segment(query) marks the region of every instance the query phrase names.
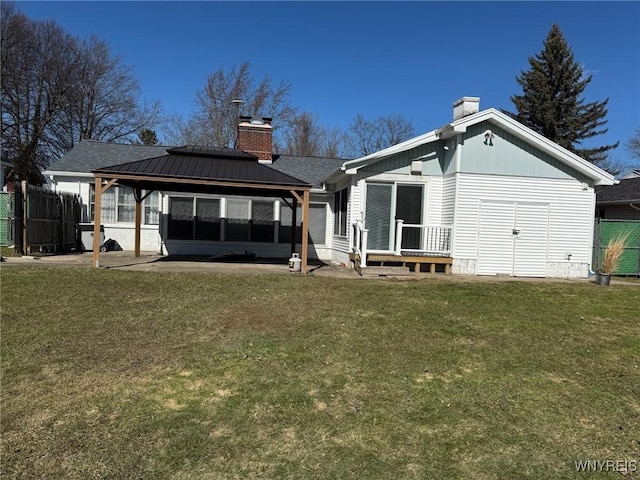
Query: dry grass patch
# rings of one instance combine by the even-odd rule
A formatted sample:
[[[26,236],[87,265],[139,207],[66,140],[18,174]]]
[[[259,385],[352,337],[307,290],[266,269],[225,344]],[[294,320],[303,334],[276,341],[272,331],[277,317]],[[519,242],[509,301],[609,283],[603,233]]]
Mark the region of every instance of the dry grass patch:
[[[574,460],[638,458],[640,413],[638,384],[640,331],[637,315],[640,288],[618,285],[606,290],[590,284],[505,282],[367,281],[291,276],[227,276],[204,274],[163,274],[72,268],[11,267],[1,270],[2,440],[3,478],[180,478],[211,479],[256,478],[470,478],[585,478],[574,468]]]

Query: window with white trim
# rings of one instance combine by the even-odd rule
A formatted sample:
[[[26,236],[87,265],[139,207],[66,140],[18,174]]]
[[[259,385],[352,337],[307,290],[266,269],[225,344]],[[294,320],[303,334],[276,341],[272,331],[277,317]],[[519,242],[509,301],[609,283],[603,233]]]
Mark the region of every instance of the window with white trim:
[[[347,188],[334,192],[334,235],[346,237],[347,235],[347,217],[348,195],[348,188]]]
[[[133,190],[129,187],[116,185],[111,187],[102,193],[101,204],[101,224],[118,223],[135,223],[135,200]],[[143,203],[143,214],[142,223],[148,225],[157,225],[159,222],[159,193],[155,191],[148,194]],[[95,185],[90,183],[90,207],[89,218],[93,223],[95,216]],[[146,191],[142,191],[142,196],[146,195]]]

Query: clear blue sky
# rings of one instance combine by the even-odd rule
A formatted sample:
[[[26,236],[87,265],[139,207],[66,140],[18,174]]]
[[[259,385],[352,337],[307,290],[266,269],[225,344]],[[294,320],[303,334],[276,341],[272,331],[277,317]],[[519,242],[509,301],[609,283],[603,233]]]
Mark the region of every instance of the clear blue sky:
[[[268,73],[276,83],[283,80],[293,85],[291,100],[296,107],[317,114],[323,126],[346,128],[357,112],[369,118],[399,113],[414,123],[417,135],[438,127],[451,120],[453,101],[463,96],[480,96],[482,109],[491,107],[513,109],[509,96],[522,93],[514,78],[528,66],[527,58],[541,51],[543,41],[553,23],[558,23],[577,59],[594,78],[584,94],[587,101],[599,101],[609,98],[608,135],[596,138],[595,144],[626,142],[640,125],[640,2],[216,2],[182,2],[154,1],[132,2],[16,2],[18,8],[33,20],[53,19],[69,33],[83,38],[93,33],[108,42],[125,63],[132,66],[146,98],[160,100],[167,112],[189,112],[196,91],[204,86],[207,75],[222,67],[227,68],[249,60],[258,79]],[[623,146],[612,157],[627,160],[628,156]]]

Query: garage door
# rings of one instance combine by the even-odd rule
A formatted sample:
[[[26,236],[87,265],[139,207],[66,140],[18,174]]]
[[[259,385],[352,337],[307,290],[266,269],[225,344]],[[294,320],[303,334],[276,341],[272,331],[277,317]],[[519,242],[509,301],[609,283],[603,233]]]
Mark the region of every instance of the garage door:
[[[549,204],[544,203],[506,202],[481,201],[478,255],[478,275],[499,275],[545,277],[547,265]]]

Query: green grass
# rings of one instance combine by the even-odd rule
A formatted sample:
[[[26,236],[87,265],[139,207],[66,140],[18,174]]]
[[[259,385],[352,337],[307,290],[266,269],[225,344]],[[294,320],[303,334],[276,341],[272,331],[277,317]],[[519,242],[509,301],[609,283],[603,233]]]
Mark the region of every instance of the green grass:
[[[358,280],[321,277],[151,273],[82,268],[10,267],[1,269],[1,382],[2,478],[30,478],[319,479],[515,479],[620,478],[620,473],[576,473],[576,460],[637,460],[640,455],[640,288],[631,284],[601,288],[593,284],[561,283]],[[624,478],[639,478],[633,471]]]
[[[2,246],[0,246],[0,255],[4,257],[10,257],[17,256],[16,252],[14,247]]]

